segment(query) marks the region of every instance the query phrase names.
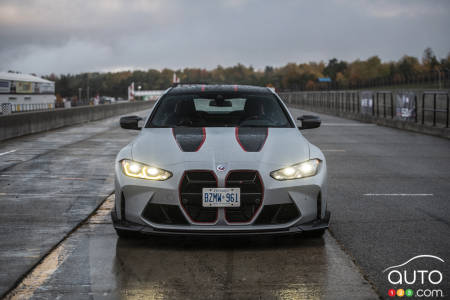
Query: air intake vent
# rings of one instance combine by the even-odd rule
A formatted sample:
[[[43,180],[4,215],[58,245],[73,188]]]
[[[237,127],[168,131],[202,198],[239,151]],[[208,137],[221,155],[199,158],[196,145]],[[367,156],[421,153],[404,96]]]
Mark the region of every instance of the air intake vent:
[[[182,206],[193,222],[206,222],[211,223],[216,221],[218,212],[218,208],[206,208],[202,207],[202,188],[217,187],[217,181],[215,175],[212,171],[195,170],[191,171],[186,171],[181,180],[179,189],[180,195],[180,199]]]
[[[149,203],[144,210],[142,217],[146,219],[151,222],[159,224],[176,225],[187,225],[188,223],[186,219],[180,209],[177,205],[171,205],[157,204]]]
[[[300,212],[295,204],[289,204],[265,205],[259,215],[254,224],[257,225],[261,225],[282,224],[287,223],[292,221],[300,217]]]
[[[226,187],[235,187],[240,188],[241,202],[241,206],[238,208],[226,208],[225,211],[226,218],[228,222],[247,222],[251,221],[261,206],[263,199],[263,184],[258,172],[250,170],[237,170],[233,171],[230,171],[226,179]]]

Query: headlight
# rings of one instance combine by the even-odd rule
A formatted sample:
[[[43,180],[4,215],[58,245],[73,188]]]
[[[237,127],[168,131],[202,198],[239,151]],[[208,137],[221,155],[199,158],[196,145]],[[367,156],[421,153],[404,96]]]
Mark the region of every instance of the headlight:
[[[166,180],[172,176],[171,172],[158,168],[150,166],[137,162],[130,160],[122,160],[121,163],[122,169],[125,175],[132,177],[137,178],[152,180],[157,180],[161,181]]]
[[[277,180],[287,180],[303,178],[313,176],[317,174],[318,168],[321,161],[317,159],[313,159],[281,169],[274,171],[270,173],[271,177]]]

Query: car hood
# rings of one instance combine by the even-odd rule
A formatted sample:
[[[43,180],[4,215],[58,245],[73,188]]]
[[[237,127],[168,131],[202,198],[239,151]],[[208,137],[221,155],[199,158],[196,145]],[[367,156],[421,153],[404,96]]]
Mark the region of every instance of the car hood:
[[[212,127],[208,128],[185,129],[181,128],[143,128],[140,134],[132,144],[131,152],[133,160],[163,168],[171,165],[184,164],[186,168],[213,168],[220,164],[231,164],[242,169],[249,168],[257,168],[259,164],[265,164],[272,165],[276,168],[298,163],[309,159],[309,143],[296,128],[259,128],[254,130],[250,128]]]

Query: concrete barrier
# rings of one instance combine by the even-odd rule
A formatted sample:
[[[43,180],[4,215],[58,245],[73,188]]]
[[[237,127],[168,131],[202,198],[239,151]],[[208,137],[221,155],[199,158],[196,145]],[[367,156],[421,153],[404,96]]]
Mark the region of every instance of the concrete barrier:
[[[115,116],[143,110],[151,108],[155,102],[146,100],[145,102],[130,102],[92,106],[77,107],[64,109],[60,109],[49,111],[44,111],[21,113],[17,113],[9,115],[0,116],[0,141],[29,134],[41,132],[63,127],[102,119]]]
[[[281,99],[289,106],[310,111],[328,114],[361,121],[374,123],[380,125],[418,132],[442,137],[446,138],[450,138],[450,130],[449,126],[450,114],[449,110],[450,104],[450,90],[444,90],[431,91],[417,90],[361,91],[350,90],[348,91],[300,92],[290,92],[280,93]]]

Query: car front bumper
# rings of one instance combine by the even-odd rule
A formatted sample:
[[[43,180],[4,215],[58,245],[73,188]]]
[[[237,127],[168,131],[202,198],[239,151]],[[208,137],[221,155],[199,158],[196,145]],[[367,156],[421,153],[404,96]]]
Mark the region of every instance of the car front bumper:
[[[253,228],[246,227],[244,228],[233,228],[233,231],[228,228],[199,228],[196,226],[189,226],[173,228],[156,228],[148,225],[144,225],[118,219],[115,211],[111,211],[111,216],[115,229],[118,230],[133,232],[157,236],[163,235],[170,236],[254,236],[289,235],[295,235],[308,232],[323,230],[328,228],[330,219],[330,212],[326,211],[324,218],[301,224],[295,224],[288,227],[267,228],[266,226],[253,226]]]
[[[178,169],[174,167],[173,177],[165,181],[157,181],[137,179],[126,176],[122,173],[119,164],[116,165],[115,196],[115,209],[113,214],[113,219],[116,229],[135,231],[152,234],[220,235],[283,234],[300,233],[306,231],[320,230],[328,227],[330,213],[327,210],[326,175],[326,165],[324,162],[316,176],[295,180],[278,181],[269,176],[272,166],[262,166],[256,171],[249,168],[237,169],[238,166],[231,165],[229,173],[214,172],[210,168],[186,165]],[[217,187],[226,187],[229,174],[235,172],[256,172],[261,184],[261,196],[252,216],[244,221],[234,221],[229,218],[227,209],[219,208],[214,219],[204,222],[196,220],[183,204],[184,197],[181,191],[186,171],[200,170],[205,173],[211,173],[215,178]],[[178,217],[183,219],[183,224],[167,222],[163,224],[148,217],[149,205],[170,207],[179,210]],[[286,218],[281,222],[266,222],[273,219],[271,214],[268,218],[264,210],[282,206],[290,211],[291,207],[298,210],[298,215]],[[241,196],[245,191],[241,190]]]

